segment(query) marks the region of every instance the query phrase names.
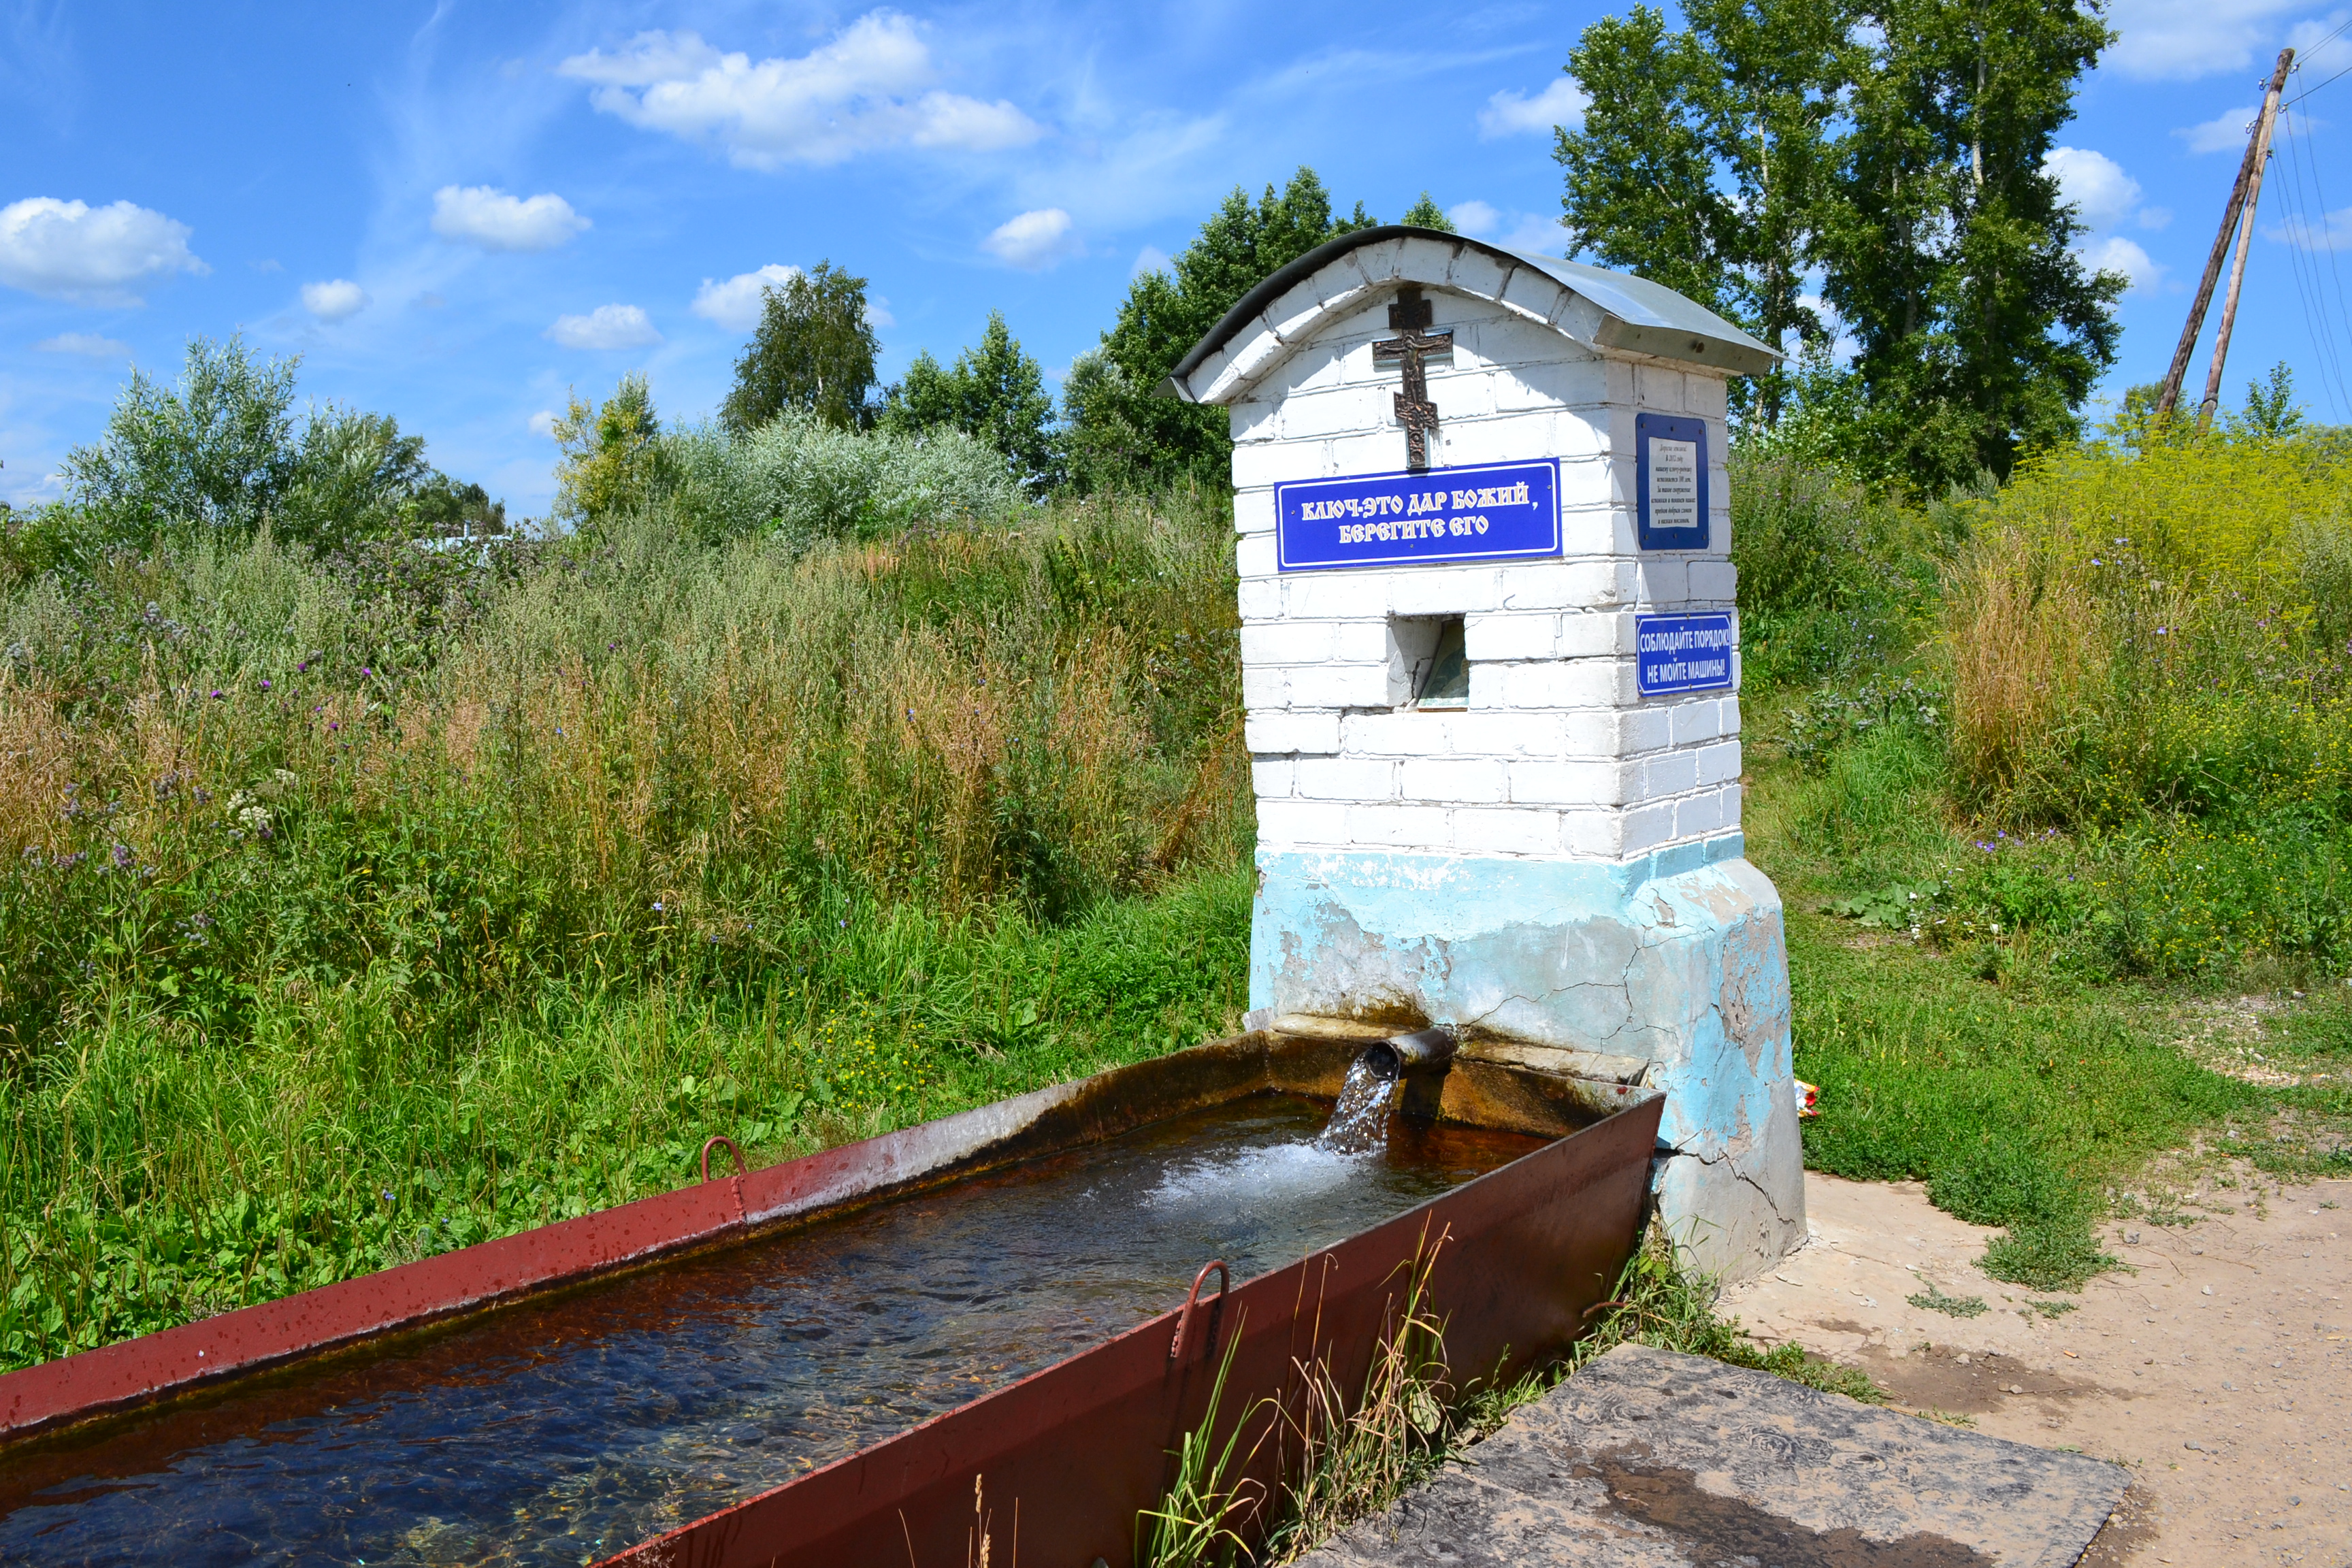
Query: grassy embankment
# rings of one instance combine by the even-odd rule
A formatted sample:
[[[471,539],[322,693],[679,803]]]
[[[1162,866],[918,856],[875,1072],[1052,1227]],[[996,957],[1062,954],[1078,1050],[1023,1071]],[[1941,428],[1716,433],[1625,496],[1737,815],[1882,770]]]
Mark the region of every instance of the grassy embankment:
[[[2352,965],[2352,518],[2346,513],[2352,453],[2326,437],[2095,447],[2033,466],[2000,494],[1906,514],[1811,476],[1750,470],[1743,589],[1764,601],[1748,614],[1749,852],[1788,895],[1798,1071],[1823,1087],[1822,1117],[1806,1130],[1809,1163],[1852,1177],[1924,1179],[1939,1207],[2007,1231],[1989,1253],[1996,1274],[2043,1289],[2074,1287],[2101,1266],[2092,1220],[2164,1202],[2134,1185],[2153,1154],[2196,1142],[2277,1173],[2350,1167],[2352,1009],[2338,981]],[[2217,999],[2250,991],[2311,995],[2227,1045],[2203,1040]],[[2215,1071],[2261,1055],[2260,1073]]]
[[[475,567],[396,551],[321,565],[268,545],[192,546],[7,586],[0,720],[0,1366],[32,1361],[676,1184],[711,1131],[770,1157],[948,1110],[1232,1027],[1239,1007],[1248,891],[1228,544],[1219,507],[1064,506],[1023,521],[795,547],[651,519]],[[1825,1089],[1808,1157],[1843,1174],[1917,1177],[1953,1212],[2008,1229],[1993,1267],[2039,1289],[2076,1283],[2099,1262],[2090,1226],[2152,1154],[2202,1136],[2280,1171],[2343,1163],[2344,1083],[2259,1086],[2202,1066],[2177,1042],[2203,997],[2251,986],[2312,990],[2347,968],[2347,865],[2352,847],[2343,459],[2317,442],[2077,454],[1984,500],[1906,511],[1769,462],[1743,465],[1738,528],[1748,642],[1751,853],[1789,893],[1800,1070]],[[2335,986],[2255,1045],[2298,1074],[2343,1065],[2352,1023]]]
[[[20,581],[6,595],[0,705],[0,1368],[32,1362],[678,1184],[706,1134],[724,1131],[766,1159],[932,1116],[1235,1027],[1246,930],[1246,763],[1238,748],[1229,529],[1218,504],[1064,506],[1004,524],[795,550],[772,539],[696,543],[657,517],[476,566],[398,550],[324,565],[262,542],[110,558],[84,578]]]

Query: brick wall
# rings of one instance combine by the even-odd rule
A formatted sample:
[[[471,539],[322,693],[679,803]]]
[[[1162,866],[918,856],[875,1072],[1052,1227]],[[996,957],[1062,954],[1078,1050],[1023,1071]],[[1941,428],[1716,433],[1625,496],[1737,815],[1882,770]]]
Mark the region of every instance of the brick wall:
[[[1372,364],[1371,340],[1388,335],[1385,294],[1331,322],[1284,359],[1245,341],[1232,345],[1235,361],[1265,356],[1272,373],[1232,407],[1247,743],[1253,754],[1262,849],[1369,848],[1616,860],[1736,828],[1739,820],[1739,709],[1730,693],[1642,700],[1635,694],[1634,615],[1647,611],[1732,610],[1736,585],[1729,560],[1724,381],[1719,374],[1585,349],[1528,315],[1561,311],[1561,300],[1498,303],[1433,289],[1437,327],[1454,332],[1453,364],[1429,367],[1444,466],[1559,457],[1565,552],[1542,562],[1277,574],[1272,486],[1284,480],[1402,468],[1404,440],[1391,411],[1398,374]],[[1643,557],[1635,549],[1633,416],[1641,411],[1703,417],[1708,424],[1713,551]],[[1467,711],[1401,711],[1391,617],[1463,616],[1472,680]]]

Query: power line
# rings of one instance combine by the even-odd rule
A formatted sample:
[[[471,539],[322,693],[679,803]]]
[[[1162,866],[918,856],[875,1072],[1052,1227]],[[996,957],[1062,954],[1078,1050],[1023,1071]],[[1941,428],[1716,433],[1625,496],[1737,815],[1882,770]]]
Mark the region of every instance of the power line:
[[[2308,253],[2313,223],[2304,201],[2305,153],[2312,150],[2297,146],[2298,132],[2307,137],[2306,117],[2297,115],[2287,125],[2287,158],[2292,171],[2283,193],[2288,207],[2289,262],[2316,360],[2315,367],[2331,409],[2340,416],[2352,401],[2346,385],[2342,359],[2337,352],[2335,324],[2329,321],[2326,289],[2319,277],[2317,258]],[[2315,175],[2312,189],[2318,193]]]
[[[2341,269],[2332,212],[2327,206],[2321,178],[2322,163],[2315,146],[2311,145],[2312,129],[2307,116],[2298,116],[2298,125],[2305,142],[2304,153],[2308,161],[2325,252],[2337,305],[2337,318],[2347,343],[2352,343],[2352,298],[2347,298]],[[2337,359],[2338,384],[2345,382],[2343,360]],[[2315,283],[2317,279],[2318,262],[2315,255],[2311,261]],[[2352,390],[2347,390],[2347,411],[2352,414]]]

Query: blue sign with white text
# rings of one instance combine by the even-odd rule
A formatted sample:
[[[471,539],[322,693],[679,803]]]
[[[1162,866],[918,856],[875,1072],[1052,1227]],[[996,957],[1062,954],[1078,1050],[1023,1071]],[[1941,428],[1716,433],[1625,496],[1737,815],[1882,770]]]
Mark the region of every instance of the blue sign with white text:
[[[1561,552],[1558,463],[1549,460],[1358,476],[1276,485],[1278,565],[1281,571],[1548,556]]]
[[[1638,690],[1643,696],[1726,688],[1733,685],[1733,658],[1738,645],[1730,614],[1725,613],[1673,616],[1641,616],[1636,618]]]

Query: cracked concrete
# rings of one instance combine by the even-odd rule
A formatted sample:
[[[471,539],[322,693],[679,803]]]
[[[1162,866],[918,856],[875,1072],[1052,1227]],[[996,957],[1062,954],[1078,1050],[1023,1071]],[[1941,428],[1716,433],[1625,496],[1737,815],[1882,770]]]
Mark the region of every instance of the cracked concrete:
[[[1637,1058],[1651,1063],[1647,1081],[1668,1094],[1655,1193],[1662,1215],[1696,1266],[1730,1279],[1764,1268],[1803,1237],[1803,1184],[1790,1058],[1790,1012],[1780,900],[1767,878],[1736,855],[1668,875],[1637,878],[1637,868],[1600,863],[1489,860],[1425,855],[1263,853],[1254,921],[1251,1005],[1276,1013],[1467,1025],[1525,1042]]]

